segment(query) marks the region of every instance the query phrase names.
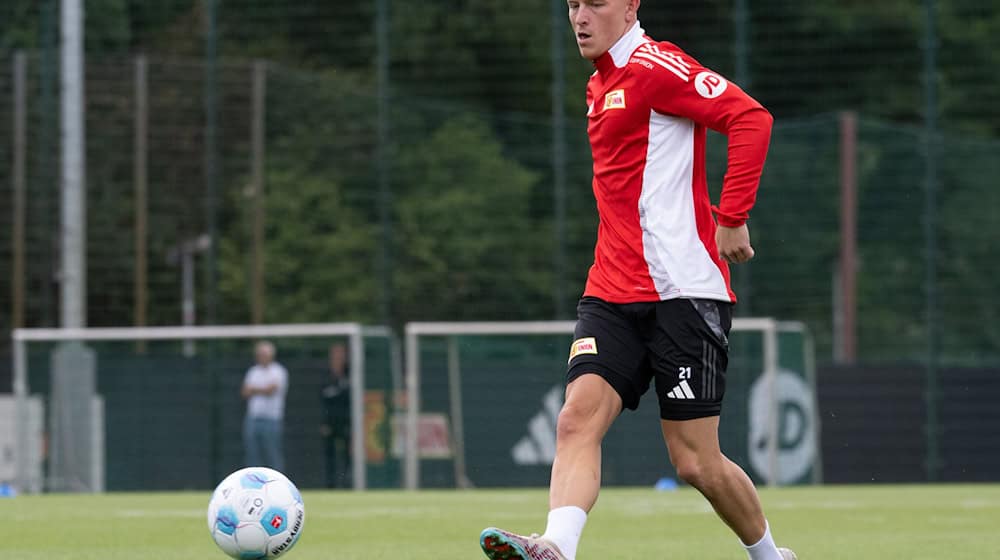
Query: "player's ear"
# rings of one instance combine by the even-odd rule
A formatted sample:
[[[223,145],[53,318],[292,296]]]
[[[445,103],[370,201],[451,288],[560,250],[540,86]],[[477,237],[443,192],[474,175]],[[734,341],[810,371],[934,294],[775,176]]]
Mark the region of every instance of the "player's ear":
[[[641,0],[627,0],[626,11],[626,17],[629,22],[634,22],[637,18],[637,13]]]

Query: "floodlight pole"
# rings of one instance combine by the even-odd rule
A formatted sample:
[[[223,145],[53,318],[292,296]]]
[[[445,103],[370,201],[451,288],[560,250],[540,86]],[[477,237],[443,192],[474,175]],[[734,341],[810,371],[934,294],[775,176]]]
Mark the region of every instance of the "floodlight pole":
[[[82,0],[61,0],[61,132],[62,170],[61,193],[61,264],[59,277],[61,282],[61,325],[65,328],[78,328],[86,325],[86,266],[85,257],[86,235],[86,181],[85,134],[83,25],[84,11]]]

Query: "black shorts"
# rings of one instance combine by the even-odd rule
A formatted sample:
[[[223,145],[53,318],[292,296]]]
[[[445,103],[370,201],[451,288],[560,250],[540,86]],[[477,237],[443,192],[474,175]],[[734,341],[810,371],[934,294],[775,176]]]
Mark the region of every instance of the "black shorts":
[[[625,408],[634,410],[654,379],[660,407],[661,418],[668,420],[686,420],[720,415],[725,386],[725,371],[728,364],[728,336],[732,322],[732,303],[703,299],[673,299],[664,301],[623,304],[613,304],[594,297],[583,297],[578,304],[578,319],[568,365],[567,383],[587,373],[601,375],[621,397]]]

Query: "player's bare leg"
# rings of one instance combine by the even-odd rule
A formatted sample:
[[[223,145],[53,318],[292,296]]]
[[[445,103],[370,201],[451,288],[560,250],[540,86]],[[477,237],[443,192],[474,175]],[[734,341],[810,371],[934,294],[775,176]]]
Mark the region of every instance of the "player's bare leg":
[[[550,483],[550,509],[568,506],[575,506],[589,512],[595,503],[599,492],[601,475],[601,442],[611,425],[622,410],[622,401],[616,391],[600,376],[587,374],[579,377],[567,386],[565,403],[559,415],[557,429],[556,454],[552,469]]]
[[[565,403],[558,418],[556,453],[550,480],[550,510],[545,535],[524,536],[492,527],[483,531],[480,537],[481,546],[488,557],[497,560],[574,560],[579,539],[588,513],[595,503],[600,489],[601,457],[601,443],[607,431],[622,410],[622,399],[604,379],[596,375],[585,374],[577,378],[567,386]]]
[[[757,492],[751,480],[741,468],[721,453],[718,437],[719,416],[682,421],[661,420],[661,426],[671,459],[680,478],[700,491],[711,504],[719,516],[736,534],[753,558],[781,560],[795,557],[791,551],[776,548],[770,538],[770,534]],[[750,550],[751,546],[759,543],[761,550]]]

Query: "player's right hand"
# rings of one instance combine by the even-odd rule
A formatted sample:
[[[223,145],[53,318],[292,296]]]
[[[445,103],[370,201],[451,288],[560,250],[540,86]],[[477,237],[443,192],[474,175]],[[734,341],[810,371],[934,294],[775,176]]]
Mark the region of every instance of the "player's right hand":
[[[731,228],[719,225],[716,232],[716,242],[720,258],[731,264],[735,264],[747,262],[754,257],[755,252],[750,243],[749,231],[747,225],[743,225]]]

